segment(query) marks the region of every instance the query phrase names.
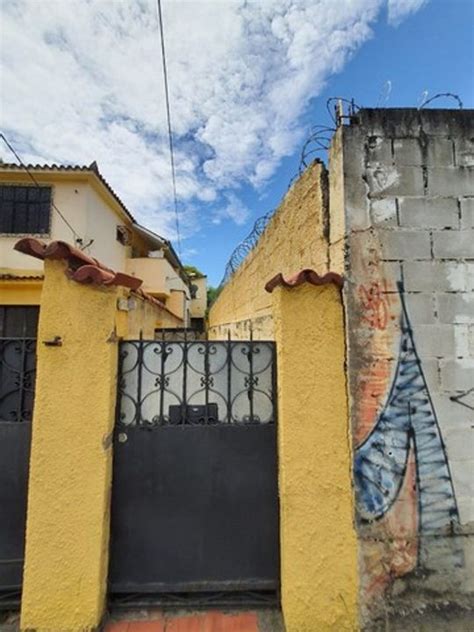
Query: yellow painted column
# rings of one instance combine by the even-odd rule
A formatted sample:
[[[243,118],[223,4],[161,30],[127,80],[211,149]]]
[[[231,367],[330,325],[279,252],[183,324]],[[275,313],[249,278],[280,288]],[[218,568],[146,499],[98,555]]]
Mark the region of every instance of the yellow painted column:
[[[340,290],[333,284],[317,286],[306,283],[290,289],[279,286],[272,291],[278,366],[279,454],[282,607],[287,632],[316,632],[358,630],[357,593],[358,589],[356,533],[353,522],[353,493],[351,475],[352,458],[349,435],[349,421],[346,389],[344,327]]]
[[[111,435],[113,428],[116,390],[117,348],[113,334],[118,290],[82,285],[67,279],[63,262],[46,260],[39,326],[36,390],[30,466],[24,582],[21,610],[21,629],[52,632],[89,630],[99,625],[104,610],[108,556],[109,516],[112,456]],[[62,346],[44,345],[48,341],[53,341],[58,335]]]

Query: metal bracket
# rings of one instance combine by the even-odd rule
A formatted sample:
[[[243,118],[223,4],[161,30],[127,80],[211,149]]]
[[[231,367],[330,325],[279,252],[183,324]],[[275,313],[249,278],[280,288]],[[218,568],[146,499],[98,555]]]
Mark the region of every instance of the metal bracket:
[[[51,340],[47,340],[43,341],[43,344],[46,346],[62,346],[62,340],[61,336],[53,336],[55,337]]]

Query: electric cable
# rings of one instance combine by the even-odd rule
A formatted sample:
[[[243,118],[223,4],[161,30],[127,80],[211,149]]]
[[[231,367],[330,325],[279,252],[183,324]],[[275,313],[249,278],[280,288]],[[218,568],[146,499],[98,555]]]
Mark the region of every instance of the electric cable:
[[[171,116],[167,68],[163,20],[162,15],[161,0],[157,0],[158,19],[161,39],[161,48],[163,72],[167,121],[169,146],[171,171],[173,192],[175,219],[178,247],[180,255],[182,255],[178,205],[176,182],[176,177],[173,140],[171,120]]]
[[[17,152],[1,131],[0,133],[0,137],[8,148],[12,153],[33,182],[38,188],[40,185],[28,167],[21,158]],[[83,240],[64,216],[53,200],[51,200],[52,207],[58,214],[72,232],[74,237],[75,242],[82,245]]]

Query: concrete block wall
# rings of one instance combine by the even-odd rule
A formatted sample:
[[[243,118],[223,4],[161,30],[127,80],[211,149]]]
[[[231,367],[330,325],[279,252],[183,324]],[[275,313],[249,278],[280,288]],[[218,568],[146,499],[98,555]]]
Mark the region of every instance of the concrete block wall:
[[[320,274],[327,272],[328,258],[327,231],[327,172],[323,164],[313,162],[287,192],[280,205],[266,227],[257,244],[224,287],[209,313],[209,336],[214,339],[225,339],[230,332],[233,339],[248,339],[252,328],[254,338],[271,340],[275,337],[270,295],[264,289],[266,282],[280,272],[287,276],[294,274],[305,268],[313,268]]]
[[[401,601],[414,608],[427,606],[427,592],[464,604],[474,590],[474,166],[474,118],[472,110],[384,110],[361,110],[348,125],[337,132],[331,157],[330,176],[339,189],[338,196],[343,198],[346,246],[345,273],[347,281],[345,289],[348,355],[352,425],[355,454],[354,478],[359,503],[367,507],[375,484],[397,483],[399,467],[404,483],[385,512],[368,520],[359,520],[360,562],[363,614],[370,619]],[[401,413],[392,422],[399,425],[398,442],[405,429],[409,448],[405,452],[406,461],[398,463],[396,449],[384,424],[395,406],[406,405],[411,388],[404,377],[403,360],[414,346],[413,383],[422,384],[411,400],[424,407],[424,422],[417,412],[409,419]],[[428,513],[422,498],[441,515],[449,516],[434,529],[429,528]],[[423,471],[428,467],[434,492],[428,499]],[[384,426],[377,449],[371,455],[369,443]],[[429,436],[433,442],[428,451],[422,449]],[[406,399],[394,400],[396,392]]]

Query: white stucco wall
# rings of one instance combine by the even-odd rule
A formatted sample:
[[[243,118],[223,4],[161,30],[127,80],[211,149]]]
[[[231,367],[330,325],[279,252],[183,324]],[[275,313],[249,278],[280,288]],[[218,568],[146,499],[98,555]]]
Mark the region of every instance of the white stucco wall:
[[[90,186],[86,191],[85,234],[84,239],[87,244],[91,239],[95,239],[91,246],[85,249],[85,252],[101,261],[113,269],[124,271],[128,248],[120,243],[116,238],[116,227],[124,223],[121,219],[102,199]]]
[[[192,283],[197,286],[197,290],[196,297],[191,300],[190,307],[190,313],[191,317],[196,318],[203,318],[205,315],[207,304],[207,277],[201,277],[199,278],[193,278]]]
[[[86,253],[98,259],[109,267],[118,270],[124,270],[127,248],[116,240],[116,226],[125,223],[105,202],[93,188],[86,182],[75,181],[55,182],[47,182],[41,178],[41,184],[51,184],[53,191],[53,200],[61,213],[83,240],[86,245],[92,239],[92,244],[85,249]],[[17,252],[13,248],[18,239],[25,235],[6,236],[0,235],[0,269],[4,271],[24,270],[41,271],[43,266],[42,262]],[[39,238],[47,242],[53,240],[62,240],[74,244],[74,236],[71,230],[57,212],[52,207],[51,212],[51,229],[49,235],[38,235]],[[2,178],[0,184],[9,184],[8,180]],[[11,183],[21,185],[27,183],[17,181]]]

